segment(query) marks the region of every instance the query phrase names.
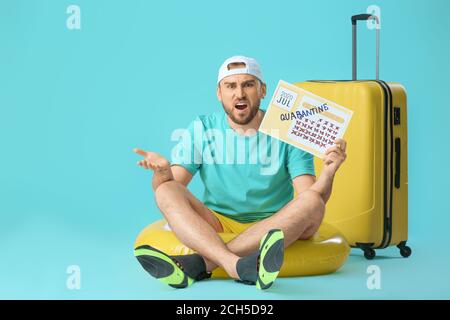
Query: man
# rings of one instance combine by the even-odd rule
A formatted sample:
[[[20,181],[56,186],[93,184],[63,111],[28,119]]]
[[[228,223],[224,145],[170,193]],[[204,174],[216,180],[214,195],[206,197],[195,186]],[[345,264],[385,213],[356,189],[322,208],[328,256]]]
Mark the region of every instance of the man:
[[[217,154],[229,154],[234,142],[225,144],[223,139],[212,139],[207,135],[192,138],[184,157],[175,156],[171,163],[159,154],[138,149],[133,150],[145,158],[137,163],[143,167],[154,171],[152,184],[157,204],[174,233],[183,244],[194,250],[196,254],[184,256],[169,256],[154,248],[147,246],[140,248],[136,256],[145,269],[153,276],[174,287],[185,287],[198,280],[210,277],[212,270],[220,265],[234,280],[248,284],[256,284],[257,288],[264,289],[270,287],[277,276],[282,264],[284,248],[299,239],[307,239],[313,236],[321,224],[325,210],[325,204],[330,197],[334,175],[346,158],[346,141],[337,138],[334,146],[327,150],[320,177],[316,180],[312,155],[257,131],[264,116],[264,110],[260,110],[260,103],[266,94],[266,86],[259,66],[255,59],[242,56],[235,56],[226,60],[219,69],[217,96],[223,107],[223,111],[207,116],[198,117],[188,128],[188,132],[194,137],[196,126],[204,131],[213,130],[217,133],[231,132],[235,140],[243,140],[248,148],[239,149],[237,157],[232,151],[229,159],[234,160],[238,157],[245,161],[217,161]],[[267,164],[253,161],[265,138],[269,141],[267,149],[275,163],[269,173],[263,171]],[[197,199],[186,187],[198,170],[205,186],[203,202]],[[236,238],[225,244],[218,235],[219,231],[240,233]],[[299,196],[293,200],[293,187]],[[205,156],[209,157],[211,161],[205,161]]]

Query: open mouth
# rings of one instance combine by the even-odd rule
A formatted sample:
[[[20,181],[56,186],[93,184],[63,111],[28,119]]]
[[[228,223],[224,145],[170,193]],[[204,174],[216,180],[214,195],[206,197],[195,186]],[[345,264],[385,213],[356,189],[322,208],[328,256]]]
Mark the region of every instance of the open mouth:
[[[243,110],[247,108],[248,105],[245,103],[237,103],[235,106],[235,108],[239,110]]]

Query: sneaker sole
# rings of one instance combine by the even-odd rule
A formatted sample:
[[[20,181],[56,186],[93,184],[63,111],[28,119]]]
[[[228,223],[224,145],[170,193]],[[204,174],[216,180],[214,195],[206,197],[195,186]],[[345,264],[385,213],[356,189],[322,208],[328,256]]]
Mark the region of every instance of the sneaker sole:
[[[260,256],[258,276],[256,286],[258,289],[265,290],[272,286],[278,275],[284,260],[284,235],[282,230],[274,229],[268,232],[260,242],[260,248],[259,246]]]
[[[142,266],[151,276],[168,285],[175,288],[185,288],[194,283],[194,280],[185,274],[167,254],[157,249],[147,245],[135,248],[134,255]]]

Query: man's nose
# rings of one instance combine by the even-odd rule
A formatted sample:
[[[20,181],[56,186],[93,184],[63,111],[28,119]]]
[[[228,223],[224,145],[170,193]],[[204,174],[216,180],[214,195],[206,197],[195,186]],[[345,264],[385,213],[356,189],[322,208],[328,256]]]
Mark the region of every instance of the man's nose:
[[[238,86],[236,90],[236,97],[240,99],[245,98],[245,93],[242,87],[240,86]]]

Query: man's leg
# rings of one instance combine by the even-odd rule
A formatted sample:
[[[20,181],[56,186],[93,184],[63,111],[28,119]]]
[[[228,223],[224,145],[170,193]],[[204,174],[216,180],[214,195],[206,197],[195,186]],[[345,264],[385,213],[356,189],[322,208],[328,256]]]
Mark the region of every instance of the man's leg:
[[[239,256],[245,256],[258,249],[260,238],[271,229],[281,229],[284,233],[284,243],[286,248],[295,241],[299,239],[307,239],[314,235],[321,223],[325,212],[325,204],[320,194],[316,191],[308,190],[300,194],[279,211],[270,217],[259,222],[250,227],[227,244],[228,249],[235,254]],[[207,261],[208,271],[211,271],[217,267],[211,261]]]
[[[220,223],[207,207],[194,197],[190,191],[183,185],[175,180],[171,180],[163,183],[155,190],[155,197],[157,204],[174,233],[181,242],[204,257],[206,264],[209,269],[213,266],[221,266],[232,278],[239,279],[236,270],[236,263],[240,257],[229,250],[217,233],[223,231]]]

